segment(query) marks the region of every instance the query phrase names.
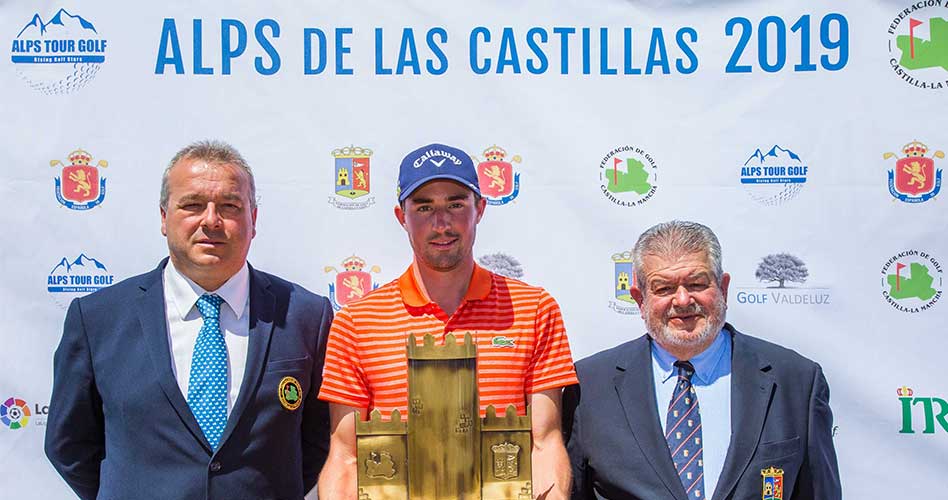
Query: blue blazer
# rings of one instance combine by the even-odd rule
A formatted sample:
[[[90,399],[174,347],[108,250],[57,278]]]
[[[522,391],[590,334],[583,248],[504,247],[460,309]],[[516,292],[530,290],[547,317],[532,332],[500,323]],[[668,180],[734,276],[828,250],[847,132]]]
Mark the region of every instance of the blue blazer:
[[[328,406],[317,400],[332,309],[327,299],[316,295],[295,284],[250,268],[249,295],[249,342],[244,379],[217,450],[212,451],[175,380],[168,339],[162,279],[166,258],[156,269],[73,301],[66,315],[62,340],[54,356],[54,382],[45,439],[45,452],[55,468],[81,499],[163,499],[301,499],[314,484],[328,453]],[[278,398],[278,384],[286,376],[295,377],[303,389],[303,403],[295,411],[286,410]]]
[[[819,365],[790,350],[738,332],[725,324],[725,332],[733,338],[731,385],[731,438],[720,478],[711,500],[762,499],[763,483],[761,470],[773,467],[783,470],[783,500],[800,499],[834,500],[842,498],[832,433],[832,416],[829,404],[829,390]],[[650,500],[696,500],[686,496],[672,460],[660,425],[653,380],[650,340],[648,335],[591,356],[576,363],[579,385],[567,388],[564,398],[564,431],[567,435],[574,485],[573,499]]]

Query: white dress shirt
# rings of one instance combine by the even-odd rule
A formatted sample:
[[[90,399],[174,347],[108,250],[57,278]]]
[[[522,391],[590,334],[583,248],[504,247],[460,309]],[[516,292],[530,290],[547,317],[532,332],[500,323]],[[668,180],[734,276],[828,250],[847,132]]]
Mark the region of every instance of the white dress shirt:
[[[690,360],[696,371],[691,380],[697,396],[701,421],[703,449],[702,454],[704,476],[705,498],[711,498],[717,485],[728,450],[732,432],[731,425],[731,362],[732,344],[730,335],[722,330],[711,345],[707,349]],[[675,357],[653,340],[651,344],[656,401],[662,429],[665,433],[667,411],[677,382],[677,368],[674,367]]]
[[[216,291],[206,291],[178,271],[169,259],[163,273],[163,284],[168,337],[173,363],[174,373],[183,396],[187,399],[191,362],[196,341],[204,320],[196,306],[197,299],[205,293],[216,294],[223,299],[219,320],[227,349],[227,415],[231,412],[240,390],[246,364],[249,334],[249,271],[246,261],[242,268]]]

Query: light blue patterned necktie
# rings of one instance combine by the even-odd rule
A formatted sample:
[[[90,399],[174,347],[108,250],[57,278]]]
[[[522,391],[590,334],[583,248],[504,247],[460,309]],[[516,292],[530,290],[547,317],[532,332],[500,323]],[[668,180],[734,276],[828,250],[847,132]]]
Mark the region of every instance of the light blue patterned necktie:
[[[187,402],[201,429],[212,448],[216,450],[227,420],[227,350],[220,324],[220,310],[223,299],[216,295],[205,294],[198,299],[196,305],[203,318],[203,325],[196,340],[192,359],[188,387]]]

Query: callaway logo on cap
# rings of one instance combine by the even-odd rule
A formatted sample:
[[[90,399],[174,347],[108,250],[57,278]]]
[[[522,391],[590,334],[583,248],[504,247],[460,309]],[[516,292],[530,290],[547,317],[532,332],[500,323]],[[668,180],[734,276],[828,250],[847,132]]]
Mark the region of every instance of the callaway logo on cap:
[[[476,170],[474,163],[470,156],[459,149],[441,144],[430,144],[409,153],[400,164],[398,184],[398,199],[401,203],[417,188],[429,181],[437,179],[446,179],[458,182],[470,189],[480,196],[480,192]]]

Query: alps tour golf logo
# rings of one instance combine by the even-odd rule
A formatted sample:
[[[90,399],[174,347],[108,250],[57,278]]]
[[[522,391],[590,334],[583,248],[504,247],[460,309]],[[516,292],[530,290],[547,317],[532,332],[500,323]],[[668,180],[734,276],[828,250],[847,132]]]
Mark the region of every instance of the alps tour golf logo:
[[[774,206],[782,204],[796,197],[807,181],[809,166],[795,152],[775,144],[770,148],[764,151],[758,148],[744,163],[740,169],[740,182],[752,199],[765,206]]]
[[[53,267],[47,278],[47,291],[57,304],[64,308],[75,298],[90,294],[114,283],[114,276],[100,260],[81,253],[75,258],[62,257],[60,261]]]
[[[37,13],[21,28],[12,42],[11,59],[19,75],[34,89],[46,94],[69,94],[80,89],[93,79],[106,59],[108,42],[88,19],[61,9],[46,21]]]

